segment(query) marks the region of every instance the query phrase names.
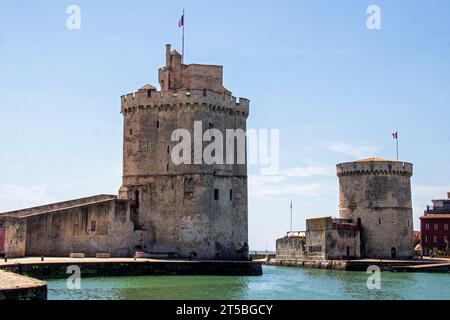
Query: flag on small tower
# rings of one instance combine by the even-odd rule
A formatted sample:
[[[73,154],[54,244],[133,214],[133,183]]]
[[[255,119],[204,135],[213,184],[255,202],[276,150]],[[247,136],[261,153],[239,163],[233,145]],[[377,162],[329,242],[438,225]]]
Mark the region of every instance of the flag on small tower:
[[[181,27],[179,28],[184,27],[184,12],[180,19],[178,23],[178,26]]]
[[[396,146],[397,162],[399,159],[399,155],[398,146],[399,142],[398,137],[398,132],[396,131],[392,133],[392,136],[395,141],[396,139]]]

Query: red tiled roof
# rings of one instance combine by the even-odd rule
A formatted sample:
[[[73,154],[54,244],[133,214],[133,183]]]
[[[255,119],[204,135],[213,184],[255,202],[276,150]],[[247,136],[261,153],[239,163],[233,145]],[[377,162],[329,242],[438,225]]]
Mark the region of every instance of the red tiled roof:
[[[390,161],[385,159],[373,157],[371,158],[370,158],[358,160],[355,162],[385,162]]]
[[[437,219],[441,218],[446,219],[450,219],[450,213],[448,214],[431,214],[425,215],[420,217],[420,219]]]

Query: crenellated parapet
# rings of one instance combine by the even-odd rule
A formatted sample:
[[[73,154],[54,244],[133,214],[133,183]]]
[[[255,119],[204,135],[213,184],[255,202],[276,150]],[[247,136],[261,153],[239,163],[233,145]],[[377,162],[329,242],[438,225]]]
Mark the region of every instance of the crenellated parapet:
[[[391,175],[404,176],[411,177],[413,173],[413,164],[405,162],[382,160],[372,160],[368,159],[359,161],[337,164],[337,173],[338,177],[347,176],[370,175]]]
[[[223,93],[219,93],[211,90],[201,90],[197,89],[193,90],[183,89],[178,90],[168,91],[140,90],[137,92],[121,96],[121,112],[124,116],[129,113],[148,110],[165,111],[174,111],[179,110],[200,108],[219,113],[229,113],[247,118],[249,114],[249,100],[245,98],[237,98],[231,95]]]

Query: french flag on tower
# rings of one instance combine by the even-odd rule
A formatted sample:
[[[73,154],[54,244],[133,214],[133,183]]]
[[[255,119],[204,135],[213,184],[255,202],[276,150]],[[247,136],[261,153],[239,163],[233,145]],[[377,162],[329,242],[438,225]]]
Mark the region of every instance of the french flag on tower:
[[[397,140],[398,138],[398,132],[396,131],[392,133],[393,139]]]

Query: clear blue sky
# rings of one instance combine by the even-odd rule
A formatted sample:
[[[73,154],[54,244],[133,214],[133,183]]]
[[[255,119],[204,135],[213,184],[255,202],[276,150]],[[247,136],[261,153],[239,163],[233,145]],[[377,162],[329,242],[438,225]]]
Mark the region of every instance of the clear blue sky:
[[[433,198],[442,198],[450,188],[450,3],[446,0],[359,1],[136,1],[97,0],[93,1],[47,1],[1,0],[0,6],[0,207],[2,211],[101,193],[116,193],[121,183],[122,122],[119,97],[148,83],[157,84],[157,68],[164,64],[164,44],[171,43],[180,50],[180,31],[177,24],[182,8],[186,8],[186,63],[224,64],[225,85],[237,95],[251,99],[251,113],[248,126],[254,128],[279,128],[281,137],[281,174],[275,177],[260,177],[258,168],[250,167],[249,197],[250,245],[252,249],[274,248],[275,239],[283,235],[289,226],[289,202],[294,200],[294,229],[304,229],[304,219],[311,216],[338,215],[336,163],[372,156],[395,158],[395,146],[390,132],[399,130],[401,160],[414,162],[413,197],[416,230],[425,205]],[[66,9],[71,3],[81,6],[82,23],[80,31],[68,31],[66,27]],[[382,30],[371,31],[366,28],[366,8],[374,3],[381,8]]]

